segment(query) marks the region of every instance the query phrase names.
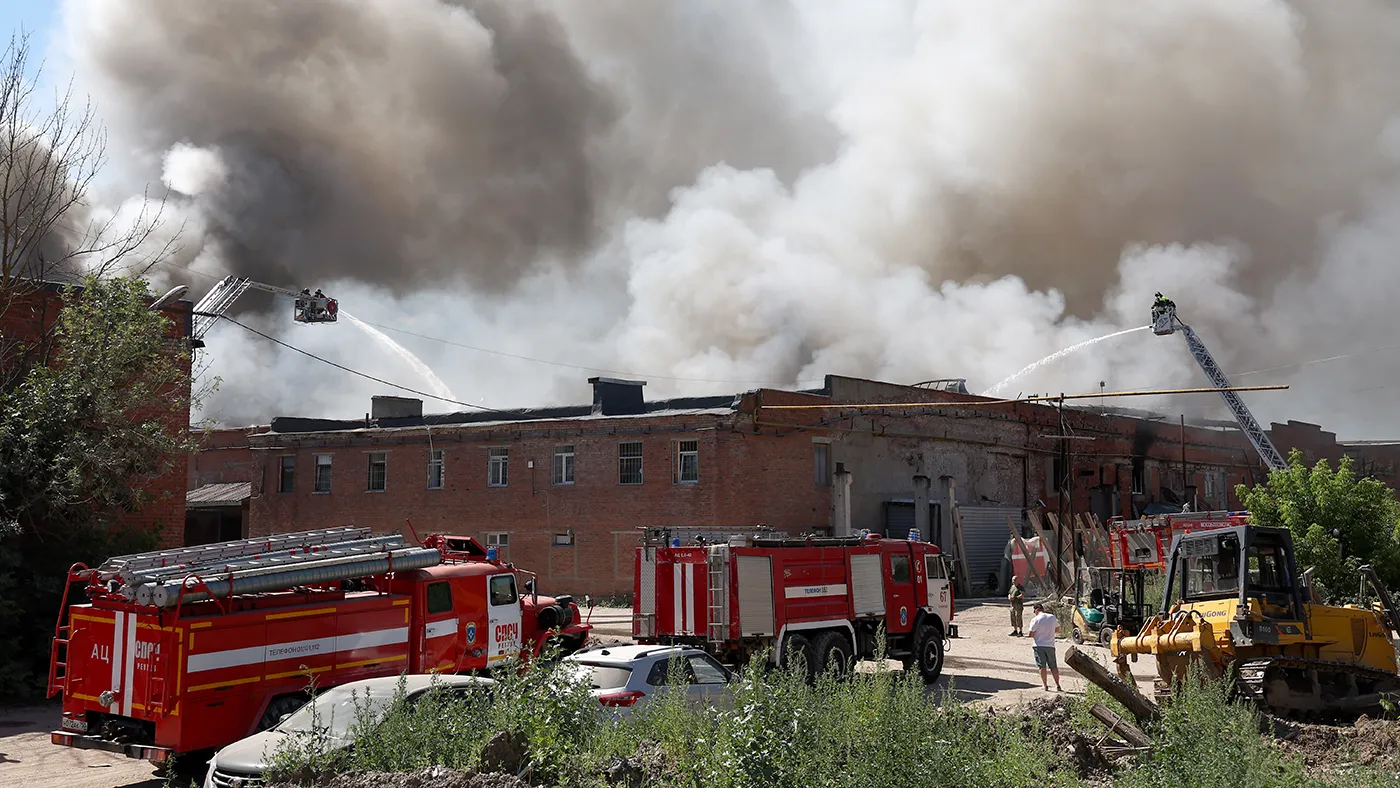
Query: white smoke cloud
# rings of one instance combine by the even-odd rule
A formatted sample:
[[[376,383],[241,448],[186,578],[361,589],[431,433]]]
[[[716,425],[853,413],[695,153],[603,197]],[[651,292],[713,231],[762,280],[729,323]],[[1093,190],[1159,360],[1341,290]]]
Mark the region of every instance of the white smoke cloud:
[[[1237,383],[1290,382],[1291,392],[1248,396],[1262,419],[1310,419],[1354,437],[1400,429],[1384,389],[1400,378],[1400,350],[1299,368],[1297,362],[1387,344],[1391,296],[1400,284],[1400,10],[1389,1],[1029,0],[1011,9],[970,0],[798,3],[522,3],[345,0],[313,4],[259,0],[249,21],[159,0],[67,0],[74,59],[140,171],[190,198],[192,267],[213,276],[233,269],[326,288],[359,318],[501,353],[492,354],[388,332],[420,356],[463,398],[501,407],[583,399],[585,370],[525,361],[510,354],[646,376],[649,395],[733,391],[765,383],[810,385],[829,372],[908,382],[957,375],[977,391],[1072,343],[1145,324],[1153,292],[1165,291],[1232,372],[1284,367]],[[234,423],[283,414],[358,415],[380,390],[223,326],[208,339],[224,387],[207,406]],[[1013,390],[1060,392],[1203,384],[1181,341],[1138,332],[1095,345],[1015,382]],[[359,369],[427,390],[403,361],[376,351],[352,327],[295,327],[282,312],[246,317],[271,334]],[[1124,403],[1198,412],[1216,403],[1199,397]],[[451,109],[424,104],[447,84],[463,95]],[[567,103],[541,72],[575,85]],[[503,94],[531,109],[501,117]],[[189,45],[217,31],[219,46]]]

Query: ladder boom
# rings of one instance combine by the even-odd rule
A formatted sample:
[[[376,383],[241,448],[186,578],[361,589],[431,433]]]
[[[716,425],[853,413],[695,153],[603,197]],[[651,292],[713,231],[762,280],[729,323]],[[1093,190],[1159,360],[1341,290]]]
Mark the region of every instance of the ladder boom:
[[[1242,431],[1270,470],[1284,469],[1287,464],[1237,392],[1231,390],[1231,383],[1206,346],[1192,328],[1177,317],[1174,304],[1159,294],[1152,312],[1154,334],[1163,335],[1177,332],[1181,333],[1192,355],[1212,385],[1216,388]]]

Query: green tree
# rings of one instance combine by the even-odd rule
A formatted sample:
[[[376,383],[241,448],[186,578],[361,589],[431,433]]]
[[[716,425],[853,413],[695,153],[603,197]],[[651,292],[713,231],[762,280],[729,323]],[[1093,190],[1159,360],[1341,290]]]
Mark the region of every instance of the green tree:
[[[138,279],[88,277],[81,287],[68,288],[51,337],[53,348],[45,363],[3,376],[0,388],[0,632],[6,633],[7,648],[0,650],[0,696],[42,687],[53,629],[68,566],[79,561],[90,564],[111,555],[152,547],[156,536],[122,527],[122,517],[150,502],[149,482],[181,464],[193,446],[183,419],[190,405],[189,358],[183,343],[166,337],[170,319],[148,307],[151,295]]]
[[[1372,478],[1357,478],[1352,458],[1344,458],[1334,471],[1325,459],[1309,469],[1298,450],[1291,452],[1287,468],[1272,472],[1266,481],[1251,488],[1240,485],[1237,494],[1258,525],[1286,527],[1292,532],[1300,571],[1308,566],[1317,569],[1313,578],[1321,584],[1324,597],[1336,601],[1352,599],[1359,586],[1357,567],[1372,563],[1383,581],[1391,588],[1400,588],[1400,506],[1391,487]]]

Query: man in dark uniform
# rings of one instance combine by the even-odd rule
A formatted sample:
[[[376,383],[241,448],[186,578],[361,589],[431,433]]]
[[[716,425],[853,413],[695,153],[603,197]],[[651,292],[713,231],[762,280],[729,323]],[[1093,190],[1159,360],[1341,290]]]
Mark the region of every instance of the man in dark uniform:
[[[1025,595],[1018,576],[1012,576],[1008,597],[1010,604],[1010,614],[1013,630],[1008,636],[1020,637],[1024,635],[1023,628],[1023,610]]]

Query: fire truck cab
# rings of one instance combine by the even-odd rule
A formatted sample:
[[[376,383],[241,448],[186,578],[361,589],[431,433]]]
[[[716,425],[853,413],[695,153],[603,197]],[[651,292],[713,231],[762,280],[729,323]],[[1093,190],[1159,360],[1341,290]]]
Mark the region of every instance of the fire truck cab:
[[[581,648],[590,630],[570,597],[539,596],[528,578],[522,595],[519,571],[470,538],[432,535],[420,545],[408,545],[400,534],[374,536],[367,528],[345,527],[118,557],[95,569],[74,566],[68,583],[84,583],[89,601],[61,612],[51,657],[49,694],[63,697],[61,726],[50,734],[53,744],[110,751],[163,764],[175,755],[203,754],[269,727],[309,699],[309,692],[361,679],[409,673],[477,671],[540,654],[548,641],[558,641],[565,653]]]
[[[761,656],[776,665],[788,665],[800,657],[808,674],[849,673],[858,659],[898,658],[932,683],[942,672],[947,639],[957,636],[949,568],[937,546],[919,540],[916,533],[907,540],[883,539],[873,534],[845,537],[732,536],[717,545],[693,540],[688,544],[661,529],[649,533],[636,555],[633,634],[639,642],[700,646],[726,663],[741,665]]]

